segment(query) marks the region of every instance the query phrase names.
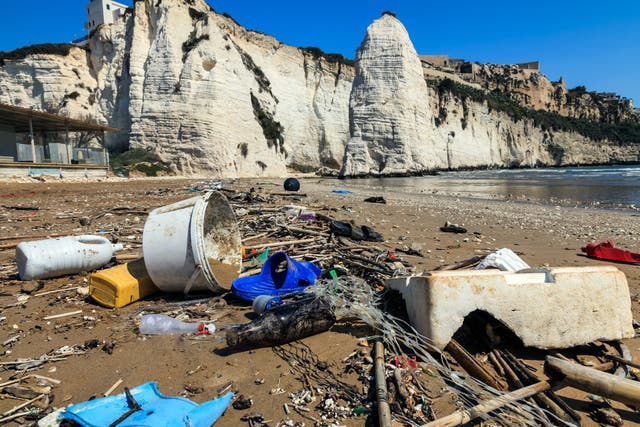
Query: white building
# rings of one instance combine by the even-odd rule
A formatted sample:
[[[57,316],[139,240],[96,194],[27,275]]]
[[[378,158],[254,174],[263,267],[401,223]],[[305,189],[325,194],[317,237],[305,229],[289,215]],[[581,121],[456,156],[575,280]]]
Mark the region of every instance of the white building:
[[[122,15],[129,6],[110,0],[91,0],[87,6],[87,13],[88,19],[85,25],[86,30],[90,33],[99,26],[103,24],[112,24],[121,15]]]

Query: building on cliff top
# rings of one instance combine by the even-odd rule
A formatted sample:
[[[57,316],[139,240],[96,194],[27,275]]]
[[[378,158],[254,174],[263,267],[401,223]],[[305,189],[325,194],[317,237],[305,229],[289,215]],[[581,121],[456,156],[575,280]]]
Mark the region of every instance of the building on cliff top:
[[[527,70],[540,71],[540,66],[539,61],[532,61],[530,62],[520,63],[514,64],[516,67],[522,70]]]
[[[90,33],[102,24],[113,24],[129,7],[129,6],[110,0],[90,0],[87,6],[87,22],[85,23],[85,27],[89,33]]]

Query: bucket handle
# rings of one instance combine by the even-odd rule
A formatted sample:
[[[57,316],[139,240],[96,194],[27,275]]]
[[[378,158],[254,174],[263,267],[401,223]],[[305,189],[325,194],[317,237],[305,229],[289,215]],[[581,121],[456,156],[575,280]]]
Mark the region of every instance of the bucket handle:
[[[195,271],[194,271],[186,285],[184,290],[184,294],[187,295],[190,291],[197,278],[203,273],[204,273],[200,263],[196,267]],[[206,285],[210,290],[214,292],[218,292],[220,290],[216,288],[208,281],[207,281]]]
[[[150,213],[155,215],[168,213],[187,208],[193,207],[199,200],[207,195],[207,192],[201,196],[192,197],[192,198],[180,201],[170,205],[160,207],[155,209]]]
[[[201,265],[199,264],[198,264],[186,285],[184,290],[184,294],[187,295],[190,291],[197,278],[201,275],[202,271]]]

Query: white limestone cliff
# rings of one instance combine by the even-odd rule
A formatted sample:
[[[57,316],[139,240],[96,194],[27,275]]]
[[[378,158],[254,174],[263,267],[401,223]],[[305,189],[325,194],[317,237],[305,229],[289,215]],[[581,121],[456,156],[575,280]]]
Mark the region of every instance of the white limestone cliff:
[[[189,5],[177,0],[166,0],[162,2],[149,1],[136,3],[130,60],[130,88],[131,146],[152,149],[179,173],[210,171],[217,176],[284,176],[288,165],[317,167],[322,164],[339,168],[348,127],[346,98],[351,86],[350,70],[342,71],[341,66],[314,59],[295,48],[284,45],[271,37],[246,30],[228,18],[212,12],[202,0]]]
[[[386,14],[371,25],[357,54],[358,70],[339,61],[331,61],[316,52],[288,46],[267,35],[245,29],[230,18],[213,12],[203,0],[136,0],[134,8],[112,24],[101,26],[93,33],[86,50],[74,47],[65,54],[32,54],[20,59],[6,59],[0,63],[0,103],[52,110],[78,118],[89,117],[122,130],[107,135],[106,144],[111,148],[139,147],[154,153],[176,174],[206,173],[217,177],[284,176],[289,168],[343,170],[345,176],[414,174],[448,168],[589,164],[639,160],[637,147],[591,141],[576,133],[543,131],[528,120],[513,121],[507,114],[490,110],[487,105],[439,93],[426,85],[413,46],[401,22]]]
[[[633,145],[622,146],[605,140],[596,143],[577,133],[544,131],[529,119],[515,121],[504,112],[492,111],[486,104],[461,99],[447,92],[440,93],[426,85],[419,60],[404,27],[394,16],[386,14],[370,25],[356,56],[356,74],[350,100],[350,115],[351,137],[346,147],[343,168],[340,174],[345,177],[410,175],[448,169],[496,167],[525,167],[585,164],[600,164],[614,162],[636,162],[640,160],[640,147]]]
[[[69,115],[78,118],[94,118],[95,110],[91,105],[95,100],[95,81],[87,65],[87,54],[85,50],[75,47],[71,47],[66,55],[50,54],[38,54],[28,55],[23,59],[14,61],[6,59],[0,69],[0,102],[25,108],[45,109],[51,112]]]

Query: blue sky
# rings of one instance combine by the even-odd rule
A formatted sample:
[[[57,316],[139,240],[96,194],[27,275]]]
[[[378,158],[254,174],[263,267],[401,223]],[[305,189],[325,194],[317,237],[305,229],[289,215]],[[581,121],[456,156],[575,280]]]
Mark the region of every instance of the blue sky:
[[[552,81],[564,76],[569,88],[583,84],[590,90],[615,92],[634,100],[636,107],[640,107],[640,0],[596,1],[539,0],[534,2],[494,1],[489,4],[475,0],[442,1],[358,0],[325,0],[321,2],[233,0],[209,0],[209,4],[218,12],[227,12],[243,26],[272,35],[284,43],[296,46],[316,46],[327,52],[338,52],[351,59],[365,34],[366,27],[385,10],[393,11],[406,27],[419,54],[444,54],[477,62],[512,63],[540,60],[542,70]],[[86,0],[57,1],[45,0],[4,1],[0,29],[0,52],[31,44],[49,42],[66,42],[83,35]]]

